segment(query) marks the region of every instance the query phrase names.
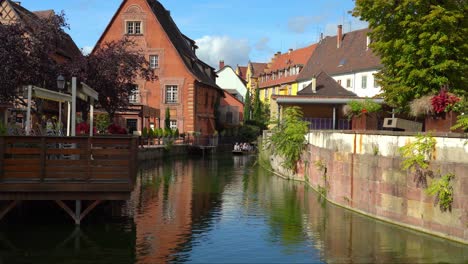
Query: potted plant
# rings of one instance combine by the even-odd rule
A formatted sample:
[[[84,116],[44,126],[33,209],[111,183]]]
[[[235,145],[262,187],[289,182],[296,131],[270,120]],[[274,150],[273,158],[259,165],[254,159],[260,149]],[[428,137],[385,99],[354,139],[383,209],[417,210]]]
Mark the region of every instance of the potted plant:
[[[430,104],[429,109],[425,110],[425,130],[428,131],[447,132],[451,132],[450,128],[456,124],[458,115],[460,114],[463,108],[464,102],[465,101],[453,94],[448,92],[444,88],[437,95],[433,96],[429,96],[430,100]],[[417,103],[419,99],[415,99],[411,104],[413,109],[413,104]],[[464,132],[461,130],[455,130],[455,132]],[[427,100],[427,97],[422,97],[426,100]]]
[[[377,112],[381,110],[381,105],[377,103],[370,99],[366,99],[364,100],[352,100],[345,105],[344,109],[344,114],[348,116],[352,120],[351,122],[352,126],[352,130],[377,130],[378,124]]]

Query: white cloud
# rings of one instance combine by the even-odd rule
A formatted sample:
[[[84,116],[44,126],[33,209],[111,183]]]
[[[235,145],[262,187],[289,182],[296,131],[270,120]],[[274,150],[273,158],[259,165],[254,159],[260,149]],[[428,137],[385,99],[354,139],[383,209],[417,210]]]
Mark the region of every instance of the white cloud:
[[[259,51],[262,51],[271,50],[271,49],[268,44],[270,40],[270,38],[266,37],[262,37],[255,45],[255,49]]]
[[[298,16],[294,17],[290,17],[288,23],[288,27],[289,31],[300,34],[300,33],[304,33],[307,28],[311,25],[315,23],[319,23],[323,18],[320,16]]]
[[[219,60],[224,60],[225,64],[235,67],[237,64],[242,65],[246,65],[249,59],[249,56],[251,49],[247,40],[245,39],[234,39],[228,36],[205,36],[196,40],[196,42],[198,47],[197,52],[197,56],[206,63],[217,69],[219,65]]]
[[[93,47],[89,46],[84,46],[81,50],[81,51],[83,55],[87,55],[91,53],[93,49]]]

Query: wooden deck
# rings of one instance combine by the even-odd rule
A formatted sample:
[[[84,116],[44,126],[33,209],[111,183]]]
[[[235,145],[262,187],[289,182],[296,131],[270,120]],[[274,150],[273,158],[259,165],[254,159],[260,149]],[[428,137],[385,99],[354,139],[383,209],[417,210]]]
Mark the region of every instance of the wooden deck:
[[[94,200],[98,201],[107,200],[126,200],[133,189],[137,170],[137,139],[130,137],[40,137],[25,136],[9,136],[0,138],[0,200],[11,200],[14,207],[14,201],[25,200],[55,200],[65,211],[72,211],[64,208],[60,200]],[[0,210],[0,219],[3,214]]]

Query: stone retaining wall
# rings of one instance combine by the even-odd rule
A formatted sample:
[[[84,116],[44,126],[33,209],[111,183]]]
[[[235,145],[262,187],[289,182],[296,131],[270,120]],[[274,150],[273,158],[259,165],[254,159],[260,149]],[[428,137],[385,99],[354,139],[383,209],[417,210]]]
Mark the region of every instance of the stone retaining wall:
[[[332,202],[367,215],[432,234],[468,244],[468,155],[467,146],[461,142],[467,139],[443,138],[437,138],[437,159],[430,164],[432,170],[443,174],[451,172],[456,175],[453,181],[454,193],[454,200],[451,212],[442,212],[438,206],[434,206],[434,197],[428,196],[421,187],[417,187],[412,174],[401,170],[402,159],[398,156],[397,148],[413,138],[409,136],[378,135],[349,133],[315,132],[308,136],[309,141],[308,152],[303,157],[303,161],[298,165],[299,171],[295,178],[308,181],[310,185],[321,192],[326,192],[327,199]],[[270,160],[274,170],[284,175],[291,177],[290,173],[281,168],[281,159],[273,156]],[[380,147],[378,151],[372,146],[372,142]],[[390,143],[395,141],[396,147]]]

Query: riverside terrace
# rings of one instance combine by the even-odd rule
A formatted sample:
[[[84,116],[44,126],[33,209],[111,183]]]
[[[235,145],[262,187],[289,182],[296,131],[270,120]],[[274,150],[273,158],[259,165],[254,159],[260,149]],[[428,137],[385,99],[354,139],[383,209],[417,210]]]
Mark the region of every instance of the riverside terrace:
[[[0,201],[7,205],[0,209],[0,220],[21,201],[54,201],[71,216],[75,223],[79,225],[82,219],[103,201],[127,200],[134,186],[137,167],[137,139],[133,137],[54,137],[32,136],[5,136],[0,138]],[[93,201],[82,211],[82,200]],[[69,205],[63,201],[75,201],[74,212]]]

